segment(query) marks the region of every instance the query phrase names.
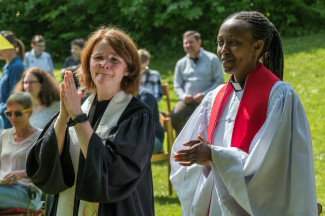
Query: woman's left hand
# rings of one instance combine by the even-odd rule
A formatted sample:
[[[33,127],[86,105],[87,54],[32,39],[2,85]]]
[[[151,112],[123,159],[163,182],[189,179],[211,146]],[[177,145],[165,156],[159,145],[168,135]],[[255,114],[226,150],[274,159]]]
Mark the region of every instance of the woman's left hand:
[[[62,83],[61,87],[63,91],[63,102],[65,109],[68,113],[71,118],[74,119],[78,114],[82,113],[81,106],[81,102],[80,97],[81,99],[82,93],[80,92],[78,93],[76,88],[72,72],[71,71],[67,71],[65,74],[63,83]]]
[[[210,165],[211,159],[212,161],[211,152],[211,144],[206,140],[200,136],[198,136],[198,140],[192,140],[182,145],[187,146],[191,146],[187,149],[179,150],[175,156],[174,154],[174,157],[175,161],[180,162],[179,164],[183,166],[190,166],[195,163],[201,165]]]
[[[8,185],[12,185],[16,183],[18,181],[23,178],[26,178],[27,177],[26,172],[25,170],[19,170],[17,171],[13,171],[6,175],[3,180],[2,183],[3,184]]]

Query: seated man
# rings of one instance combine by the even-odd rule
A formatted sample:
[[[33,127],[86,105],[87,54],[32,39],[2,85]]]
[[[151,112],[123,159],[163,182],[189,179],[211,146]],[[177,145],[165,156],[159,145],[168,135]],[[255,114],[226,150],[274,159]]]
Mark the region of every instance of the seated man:
[[[210,52],[204,50],[201,46],[202,41],[199,33],[195,31],[186,31],[183,36],[183,47],[187,55],[178,61],[175,68],[174,79],[174,90],[177,95],[179,101],[176,104],[171,113],[172,125],[178,135],[179,134],[186,122],[207,93],[215,88],[224,82],[224,77],[220,62],[220,61],[216,55]]]
[[[54,68],[53,63],[51,56],[48,52],[45,52],[46,45],[44,37],[41,35],[35,35],[34,37],[33,35],[31,46],[32,50],[27,52],[26,51],[24,63],[26,69],[33,67],[38,67],[44,70],[53,76],[53,72]]]
[[[140,56],[141,62],[141,71],[142,79],[141,86],[146,89],[150,92],[152,93],[158,103],[160,101],[162,97],[161,78],[161,77],[159,72],[155,70],[149,69],[150,59],[150,54],[147,50],[143,49],[139,49],[138,52]]]
[[[147,90],[140,86],[140,88],[137,96],[135,97],[140,100],[150,107],[153,113],[155,120],[155,141],[153,153],[160,153],[162,150],[163,146],[164,134],[164,130],[161,125],[159,121],[159,115],[158,106],[157,102],[152,94]]]

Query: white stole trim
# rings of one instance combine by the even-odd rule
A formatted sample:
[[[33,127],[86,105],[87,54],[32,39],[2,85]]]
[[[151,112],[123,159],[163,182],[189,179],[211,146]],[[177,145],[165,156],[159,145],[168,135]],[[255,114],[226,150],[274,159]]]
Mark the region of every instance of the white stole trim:
[[[59,195],[57,212],[56,215],[63,215],[72,216],[73,214],[74,199],[75,193],[75,187],[77,176],[78,165],[79,161],[80,147],[78,138],[74,127],[69,127],[70,143],[70,153],[75,173],[75,181],[74,185],[70,188],[60,193]],[[132,99],[132,95],[127,94],[123,91],[119,91],[111,100],[107,107],[99,124],[95,132],[99,137],[103,138],[105,134],[111,128],[117,125],[117,123],[125,109]],[[96,93],[92,93],[83,104],[81,108],[83,112],[89,115],[89,112],[94,99],[95,99]],[[78,216],[81,216],[85,205],[85,201],[81,200],[79,205]]]

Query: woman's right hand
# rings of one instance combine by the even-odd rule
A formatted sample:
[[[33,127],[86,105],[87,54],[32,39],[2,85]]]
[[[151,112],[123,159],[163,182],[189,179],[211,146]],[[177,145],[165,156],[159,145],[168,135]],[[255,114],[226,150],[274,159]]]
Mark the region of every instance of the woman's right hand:
[[[66,109],[64,104],[63,93],[64,83],[61,83],[60,88],[61,86],[60,91],[60,113],[58,119],[61,119],[65,121],[68,121],[69,115]]]
[[[178,153],[174,155],[174,160],[183,166],[190,166],[195,163],[201,165],[205,165],[209,166],[210,165],[212,160],[211,153],[211,143],[210,143],[206,140],[200,136],[198,136],[198,140],[192,140],[182,145],[186,146],[190,146],[189,147],[188,149],[183,149],[176,152]]]

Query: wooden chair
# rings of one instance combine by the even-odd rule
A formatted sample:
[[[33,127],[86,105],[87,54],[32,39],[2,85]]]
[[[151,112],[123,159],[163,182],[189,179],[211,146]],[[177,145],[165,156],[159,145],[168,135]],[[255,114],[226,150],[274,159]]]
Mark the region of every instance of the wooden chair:
[[[166,113],[166,116],[169,116],[171,112],[170,98],[169,91],[169,84],[167,83],[165,83],[161,85],[163,94],[163,96],[167,97],[166,98],[168,113]]]
[[[319,216],[322,212],[322,205],[319,203],[317,203],[318,210],[318,214]]]
[[[169,195],[172,195],[172,187],[169,177],[171,169],[170,160],[170,156],[173,143],[173,133],[172,129],[171,120],[169,117],[164,117],[160,112],[160,122],[164,130],[167,134],[167,152],[165,152],[154,154],[152,155],[151,162],[166,160],[168,165],[168,191]]]

